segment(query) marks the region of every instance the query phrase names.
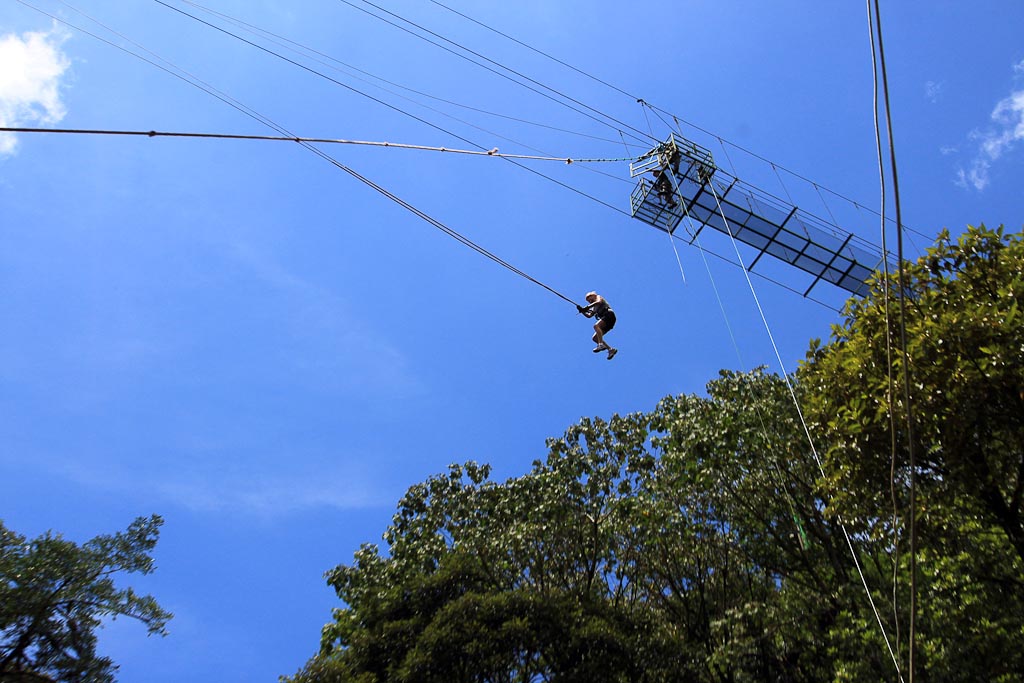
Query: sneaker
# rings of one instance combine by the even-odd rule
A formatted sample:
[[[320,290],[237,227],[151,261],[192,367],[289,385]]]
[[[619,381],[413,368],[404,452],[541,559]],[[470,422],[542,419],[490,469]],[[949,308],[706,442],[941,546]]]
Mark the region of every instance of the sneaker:
[[[607,359],[610,360],[617,354],[618,350],[614,348],[609,348],[608,352]]]
[[[602,351],[608,350],[609,347],[605,344],[600,344],[592,350],[594,353],[598,353]]]

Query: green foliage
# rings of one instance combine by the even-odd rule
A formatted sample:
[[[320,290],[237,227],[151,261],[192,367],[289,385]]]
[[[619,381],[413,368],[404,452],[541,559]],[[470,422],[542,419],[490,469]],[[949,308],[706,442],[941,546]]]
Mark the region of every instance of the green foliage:
[[[879,280],[868,297],[850,302],[845,320],[825,346],[813,340],[807,361],[792,381],[762,372],[722,372],[703,394],[664,398],[651,413],[583,420],[547,443],[548,454],[525,474],[501,483],[489,480],[490,468],[470,462],[409,488],[384,536],[386,551],[369,544],[327,575],[343,604],[323,631],[320,653],[290,680],[294,683],[425,681],[690,681],[710,683],[895,680],[894,657],[905,671],[909,572],[905,523],[909,475],[902,385],[890,386],[888,368],[899,369],[902,361],[888,355],[885,294],[896,286]],[[1017,303],[1024,271],[1022,236],[972,227],[956,244],[944,237],[926,257],[907,268],[908,333],[918,473],[919,554],[918,679],[931,681],[1019,680],[1024,664],[1024,563],[1021,527],[1024,469],[1024,327]]]
[[[800,425],[784,380],[758,371],[747,374],[725,373],[708,387],[708,397],[683,396],[662,401],[653,413],[582,421],[548,443],[549,454],[526,474],[499,484],[488,479],[488,469],[470,462],[409,488],[384,536],[389,552],[367,544],[356,553],[355,562],[330,571],[327,578],[345,604],[325,628],[321,651],[293,681],[479,681],[585,680],[632,681],[823,680],[831,669],[821,656],[841,610],[860,611],[857,591],[835,591],[835,582],[847,582],[855,570],[817,492],[817,469],[803,444]],[[884,667],[875,637],[860,635],[849,655]]]
[[[138,518],[124,532],[99,536],[79,546],[50,533],[29,541],[0,524],[0,680],[114,681],[115,664],[96,653],[96,630],[104,617],[129,616],[145,624],[150,633],[165,634],[164,628],[171,615],[160,608],[151,596],[139,596],[131,588],[117,589],[112,576],[119,572],[150,573],[153,569],[151,553],[156,544],[162,519],[155,515],[149,518]]]
[[[912,439],[908,435],[898,335],[887,336],[887,329],[896,329],[898,279],[876,281],[869,297],[849,301],[845,323],[835,328],[829,345],[813,350],[799,375],[807,399],[807,418],[825,434],[832,511],[879,540],[888,539],[899,559],[896,574],[900,604],[909,605],[908,532],[909,446],[915,450],[919,569],[917,592],[921,607],[918,626],[922,670],[931,671],[934,680],[1011,680],[1024,670],[1024,603],[1024,413],[1024,322],[1017,302],[1024,289],[1024,242],[1021,235],[970,227],[955,243],[945,231],[935,246],[915,264],[906,264],[906,336],[909,361]],[[886,326],[886,291],[892,325]]]

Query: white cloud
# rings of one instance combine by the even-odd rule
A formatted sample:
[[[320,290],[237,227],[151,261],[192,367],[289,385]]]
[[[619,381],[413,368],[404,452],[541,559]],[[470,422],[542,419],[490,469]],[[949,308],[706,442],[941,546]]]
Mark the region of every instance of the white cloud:
[[[0,63],[3,67],[0,71],[0,125],[7,127],[18,127],[39,124],[52,124],[60,121],[66,113],[61,97],[61,81],[71,62],[60,49],[68,34],[55,27],[49,32],[28,32],[21,35],[11,34],[0,36]],[[14,153],[17,143],[14,134],[0,132],[0,156]]]
[[[142,462],[128,468],[123,462],[57,458],[44,463],[36,462],[35,466],[43,465],[49,475],[59,477],[96,492],[128,499],[140,498],[165,505],[174,505],[196,513],[232,514],[246,517],[275,518],[316,509],[354,510],[392,505],[402,492],[366,464],[372,457],[338,457],[337,462],[326,463],[321,457],[313,464],[300,465],[297,458],[283,456],[281,464],[261,461],[242,463],[238,456],[220,454],[205,462],[186,456],[176,463]]]
[[[148,482],[150,492],[160,498],[199,513],[232,511],[237,514],[270,517],[318,508],[355,509],[374,507],[393,502],[398,497],[393,490],[385,492],[362,472],[347,472],[336,470],[332,472],[313,472],[299,475],[276,472],[257,473],[250,476],[219,477],[214,480],[200,476],[165,476],[154,482]]]
[[[945,82],[927,81],[925,84],[925,97],[932,103],[937,103],[943,93],[945,86]]]
[[[1024,74],[1024,60],[1021,60],[1019,63],[1015,64],[1013,68],[1016,73],[1020,74]]]
[[[991,115],[992,124],[984,130],[974,130],[968,138],[976,147],[976,153],[968,168],[959,168],[957,184],[963,187],[972,187],[980,192],[990,183],[990,171],[994,163],[1010,151],[1024,139],[1024,88],[1013,92],[996,104]],[[1024,60],[1013,67],[1016,73],[1024,73]]]

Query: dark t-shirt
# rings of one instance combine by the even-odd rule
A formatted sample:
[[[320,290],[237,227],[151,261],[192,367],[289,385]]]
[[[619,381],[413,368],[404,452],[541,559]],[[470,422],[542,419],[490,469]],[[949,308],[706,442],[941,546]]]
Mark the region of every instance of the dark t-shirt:
[[[600,299],[586,307],[588,310],[593,312],[595,317],[599,320],[609,315],[614,316],[614,313],[608,303],[604,299]]]

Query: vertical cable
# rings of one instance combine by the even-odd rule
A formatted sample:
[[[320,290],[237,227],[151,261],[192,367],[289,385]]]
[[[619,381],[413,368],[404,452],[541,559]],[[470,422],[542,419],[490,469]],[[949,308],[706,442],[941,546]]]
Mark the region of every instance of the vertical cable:
[[[909,660],[908,674],[910,683],[914,682],[916,646],[917,578],[916,527],[916,459],[914,444],[911,395],[910,391],[911,375],[906,336],[906,305],[907,283],[903,247],[903,237],[898,178],[884,50],[880,12],[877,0],[873,0],[883,97],[885,105],[886,126],[896,222],[899,294],[900,344],[904,390],[906,440],[908,453],[910,500],[909,504],[910,548],[910,585]]]
[[[671,232],[666,234],[668,234],[671,245],[674,252],[677,263],[679,267],[680,272],[683,282],[684,286],[687,285],[685,273],[682,266],[678,251],[675,244],[675,240]]]
[[[891,278],[889,268],[885,219],[886,205],[886,188],[881,135],[878,111],[878,72],[871,4],[871,0],[866,0],[872,61],[873,91],[873,116],[880,187],[881,212],[880,231],[882,250],[884,280],[883,285],[883,298],[885,333],[887,382],[886,397],[889,421],[890,441],[890,497],[893,510],[892,522],[894,538],[893,577],[893,587],[892,591],[896,633],[897,653],[900,646],[900,625],[898,603],[899,537],[898,526],[899,514],[896,490],[896,464],[897,452],[896,420],[894,400],[895,392],[892,359],[892,344],[890,308]]]

